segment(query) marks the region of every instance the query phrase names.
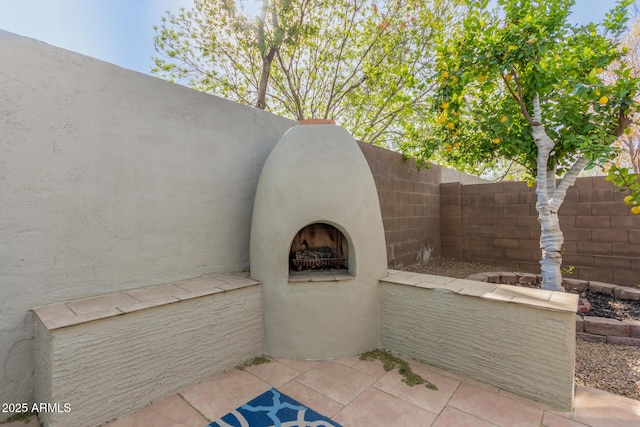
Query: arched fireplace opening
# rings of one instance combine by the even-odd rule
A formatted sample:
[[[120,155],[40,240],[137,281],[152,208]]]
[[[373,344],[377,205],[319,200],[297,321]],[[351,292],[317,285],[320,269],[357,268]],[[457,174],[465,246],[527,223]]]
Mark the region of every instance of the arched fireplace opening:
[[[297,272],[308,271],[315,272],[324,271],[347,270],[349,267],[349,248],[348,241],[340,230],[330,224],[322,223],[314,223],[306,226],[296,233],[292,243],[289,255],[289,266],[290,272]]]

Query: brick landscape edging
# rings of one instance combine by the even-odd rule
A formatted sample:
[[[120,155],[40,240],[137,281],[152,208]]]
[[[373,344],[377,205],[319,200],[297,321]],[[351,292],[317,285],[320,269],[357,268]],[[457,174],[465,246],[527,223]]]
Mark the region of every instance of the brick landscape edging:
[[[632,320],[621,321],[614,319],[591,316],[584,316],[576,313],[576,337],[585,341],[635,346],[640,347],[640,321]],[[572,290],[581,292],[587,289],[593,292],[612,295],[626,299],[640,301],[640,289],[615,285],[608,283],[593,281],[570,279],[563,279],[563,286],[567,291]],[[510,272],[485,272],[471,275],[466,279],[492,283],[509,284],[513,285],[539,283],[540,275],[528,273]]]

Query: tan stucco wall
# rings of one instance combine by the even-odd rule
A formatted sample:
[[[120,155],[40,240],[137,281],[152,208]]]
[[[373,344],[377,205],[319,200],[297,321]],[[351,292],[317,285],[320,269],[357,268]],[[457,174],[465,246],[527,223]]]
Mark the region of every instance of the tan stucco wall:
[[[445,289],[427,289],[399,284],[381,283],[381,343],[383,347],[453,372],[457,372],[522,396],[546,403],[565,410],[571,410],[573,402],[573,386],[575,362],[575,313],[570,311],[557,311],[538,308],[518,303],[488,300],[474,296],[460,295]]]
[[[66,413],[43,413],[39,415],[48,426],[97,426],[109,420],[135,411],[149,404],[261,354],[263,341],[262,315],[262,299],[259,285],[184,301],[50,331],[37,321],[38,341],[43,346],[38,353],[36,401],[70,403],[71,412]]]
[[[355,140],[342,127],[330,125],[307,125],[292,127],[280,140],[267,159],[261,174],[256,194],[251,234],[251,277],[262,284],[265,308],[265,352],[270,355],[290,358],[317,359],[355,355],[377,347],[379,340],[379,315],[378,280],[386,275],[387,260],[382,220],[376,187],[368,165]],[[289,251],[295,234],[305,226],[317,222],[328,223],[338,228],[349,241],[349,271],[354,276],[351,280],[328,282],[288,283]]]
[[[0,135],[0,324],[0,402],[33,402],[34,342],[28,310],[41,305],[196,277],[209,273],[226,273],[245,270],[249,265],[249,238],[253,197],[261,166],[277,140],[294,122],[273,115],[32,40],[0,31]]]

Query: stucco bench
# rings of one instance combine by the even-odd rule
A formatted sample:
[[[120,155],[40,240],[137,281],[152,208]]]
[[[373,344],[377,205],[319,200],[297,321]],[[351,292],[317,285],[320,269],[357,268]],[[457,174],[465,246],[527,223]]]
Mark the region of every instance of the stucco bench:
[[[48,426],[98,426],[114,418],[134,411],[176,392],[209,376],[232,367],[263,353],[262,300],[259,283],[245,277],[227,275],[203,278],[166,285],[142,288],[89,298],[58,303],[35,308],[35,329],[37,342],[35,402],[68,403],[69,412],[40,413],[41,420]]]
[[[576,328],[574,319],[579,297],[573,294],[414,273],[390,270],[388,276],[381,280],[381,346],[453,372],[457,372],[522,396],[568,410],[573,408]]]

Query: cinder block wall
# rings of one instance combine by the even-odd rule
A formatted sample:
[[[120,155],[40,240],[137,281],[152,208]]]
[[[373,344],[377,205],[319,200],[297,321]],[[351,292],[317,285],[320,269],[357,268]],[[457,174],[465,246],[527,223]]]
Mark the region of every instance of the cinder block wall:
[[[371,169],[378,191],[385,231],[388,265],[395,268],[413,264],[431,257],[440,256],[440,182],[441,166],[434,165],[427,169],[418,170],[414,160],[405,160],[401,154],[364,143],[359,143]]]
[[[471,185],[462,185],[455,183],[441,184],[442,255],[492,264],[507,265],[522,271],[538,272],[540,255],[539,241],[540,229],[535,208],[535,190],[522,182],[507,182]],[[559,211],[561,228],[565,236],[563,267],[574,266],[574,273],[568,277],[616,283],[622,285],[637,284],[640,280],[640,216],[633,215],[622,201],[626,194],[618,192],[616,187],[600,177],[579,178],[574,186],[568,190],[565,201]]]

